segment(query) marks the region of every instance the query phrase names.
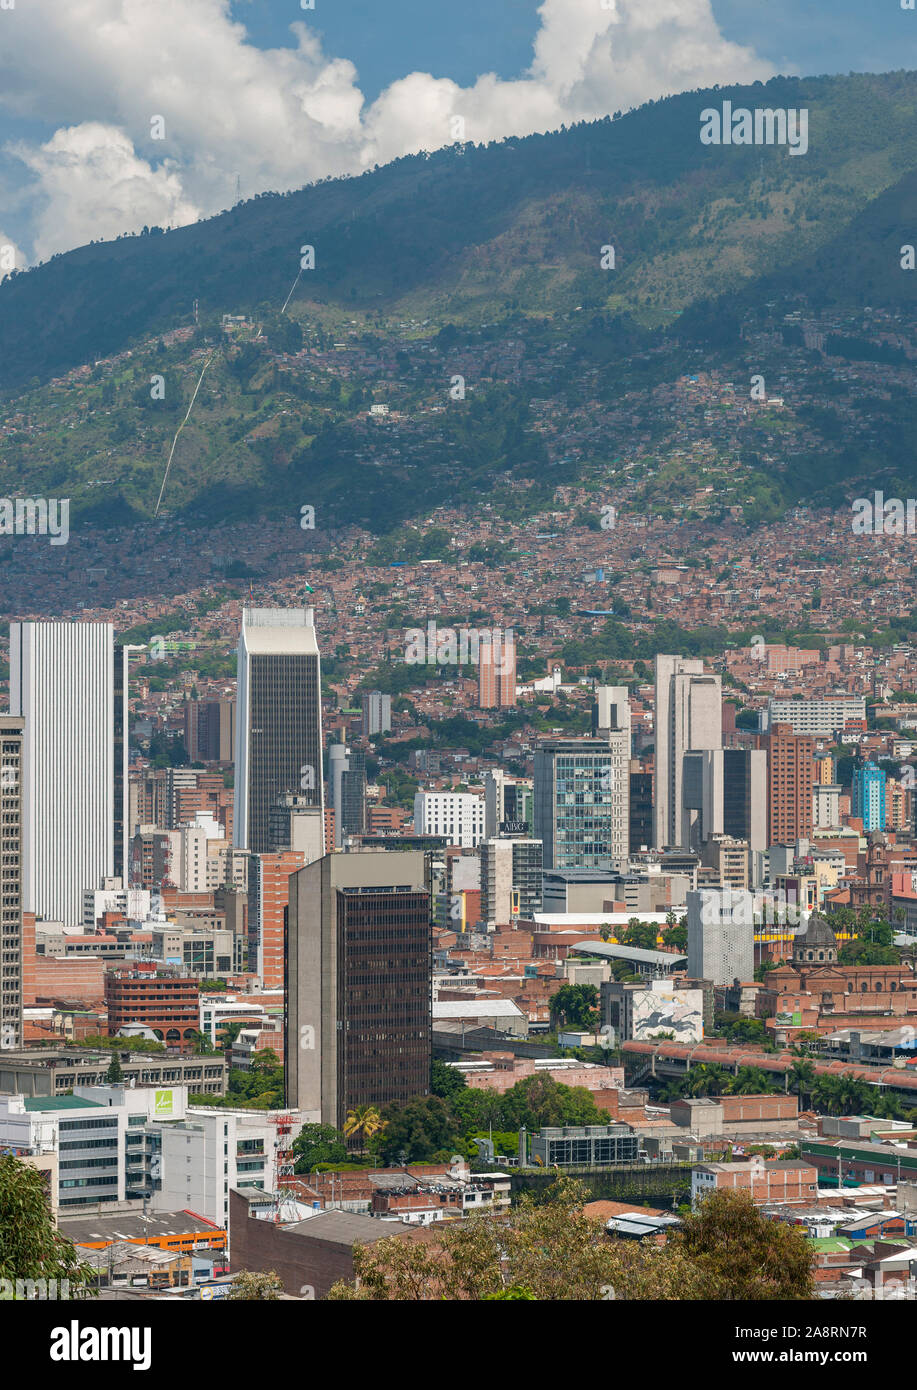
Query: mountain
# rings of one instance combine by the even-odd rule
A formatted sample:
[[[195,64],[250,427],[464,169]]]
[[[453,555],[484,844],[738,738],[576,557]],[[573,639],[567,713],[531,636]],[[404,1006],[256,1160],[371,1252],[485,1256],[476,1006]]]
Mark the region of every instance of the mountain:
[[[0,283],[0,483],[58,496],[68,489],[85,516],[149,517],[154,510],[172,440],[207,364],[192,416],[180,435],[164,501],[165,510],[206,519],[321,500],[335,518],[384,528],[438,500],[458,500],[517,476],[548,497],[564,472],[540,443],[529,408],[532,396],[549,394],[532,362],[538,353],[557,356],[561,386],[577,363],[642,381],[655,352],[663,376],[685,370],[682,352],[736,349],[742,316],[804,297],[816,308],[913,308],[915,277],[900,270],[898,248],[917,234],[917,74],[801,78],[684,94],[606,120],[482,147],[456,146],[285,195],[266,193],[206,222],[83,247]],[[808,152],[795,158],[785,147],[704,146],[699,137],[703,109],[736,106],[805,109],[809,112]],[[406,437],[381,467],[364,420],[371,400],[396,401]],[[491,363],[457,413],[447,408],[438,431],[427,428],[464,361]],[[301,250],[314,246],[315,268],[300,271]],[[601,267],[602,247],[614,246],[614,272]],[[248,317],[252,323],[222,328],[223,315]]]

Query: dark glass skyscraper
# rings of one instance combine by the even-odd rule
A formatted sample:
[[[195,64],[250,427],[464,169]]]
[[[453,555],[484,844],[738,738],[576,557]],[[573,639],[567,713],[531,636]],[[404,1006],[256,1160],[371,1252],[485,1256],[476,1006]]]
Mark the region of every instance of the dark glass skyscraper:
[[[431,1054],[431,922],[423,853],[409,851],[386,853],[364,852],[328,855],[290,877],[285,982],[287,1009],[285,1071],[288,1104],[303,1110],[305,1119],[341,1127],[350,1108],[401,1101],[429,1093]]]
[[[236,732],[234,836],[236,846],[257,853],[271,852],[270,813],[280,797],[288,793],[301,795],[312,805],[323,807],[322,747],[320,689],[320,662],[312,609],[245,609],[238,653],[238,686]]]

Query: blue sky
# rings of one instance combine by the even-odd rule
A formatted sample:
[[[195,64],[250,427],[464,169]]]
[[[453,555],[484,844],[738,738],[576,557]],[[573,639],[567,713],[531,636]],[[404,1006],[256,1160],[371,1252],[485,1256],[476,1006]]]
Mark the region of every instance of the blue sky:
[[[803,74],[917,67],[917,11],[902,11],[899,0],[546,0],[317,0],[312,11],[288,0],[20,0],[13,10],[0,11],[0,249],[13,244],[20,266],[83,243],[152,225],[181,226],[231,205],[238,175],[243,196],[298,187],[316,178],[356,171],[461,137],[477,142],[555,128],[689,88],[768,78],[778,72]]]
[[[537,27],[537,0],[340,0],[317,0],[309,19],[325,35],[327,51],[352,59],[359,70],[362,88],[370,99],[396,78],[411,70],[423,70],[467,84],[482,72],[493,68],[503,78],[517,77],[531,62],[533,36]],[[917,64],[917,13],[902,14],[898,0],[722,0],[713,0],[713,12],[725,37],[742,44],[750,44],[779,70],[811,74],[856,71],[883,71]],[[291,0],[241,0],[233,10],[261,46],[288,43]]]

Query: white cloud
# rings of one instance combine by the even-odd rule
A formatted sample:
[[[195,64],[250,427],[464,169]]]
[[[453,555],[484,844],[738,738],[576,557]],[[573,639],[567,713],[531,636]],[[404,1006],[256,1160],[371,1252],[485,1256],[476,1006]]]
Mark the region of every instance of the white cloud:
[[[27,262],[25,255],[12,239],[0,229],[0,281],[15,270],[25,269]]]
[[[34,0],[18,8],[0,54],[0,108],[59,127],[46,144],[15,148],[37,180],[35,251],[40,255],[153,222],[174,224],[230,205],[238,174],[244,195],[298,187],[320,176],[351,172],[453,139],[450,117],[463,116],[466,138],[476,141],[555,128],[565,122],[598,117],[661,95],[720,82],[743,82],[771,76],[771,69],[747,50],[722,38],[708,0],[607,0],[543,0],[531,69],[513,82],[485,73],[469,89],[424,73],[407,74],[366,108],[352,62],[325,56],[316,33],[301,21],[291,26],[296,48],[260,50],[249,43],[243,26],[232,20],[228,0]],[[152,139],[151,119],[162,116],[166,138]]]
[[[166,163],[155,169],[136,155],[130,138],[117,128],[89,121],[79,126],[58,129],[50,140],[38,148],[22,148],[19,155],[39,179],[45,205],[38,211],[35,229],[35,252],[41,259],[59,250],[60,226],[65,227],[71,245],[85,244],[91,240],[112,239],[127,229],[137,230],[145,225],[171,227],[193,222],[201,215],[200,209],[185,197],[179,176]]]

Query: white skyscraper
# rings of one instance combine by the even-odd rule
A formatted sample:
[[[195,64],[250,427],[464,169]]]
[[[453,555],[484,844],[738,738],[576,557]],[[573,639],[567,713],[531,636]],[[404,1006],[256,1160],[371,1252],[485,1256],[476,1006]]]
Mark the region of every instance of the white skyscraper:
[[[13,622],[10,627],[10,712],[25,718],[23,753],[23,908],[45,918],[74,926],[82,921],[83,890],[99,888],[105,879],[123,873],[125,840],[126,706],[123,649],[115,647],[113,626],[107,623],[53,622]]]
[[[302,609],[244,609],[238,653],[234,819],[234,845],[258,854],[271,852],[270,812],[286,794],[300,794],[312,805],[323,807],[320,661],[312,608]]]
[[[655,773],[654,818],[655,844],[657,848],[682,847],[684,798],[683,789],[683,761],[685,753],[722,749],[721,681],[719,675],[705,674],[702,661],[660,654],[655,659]]]

